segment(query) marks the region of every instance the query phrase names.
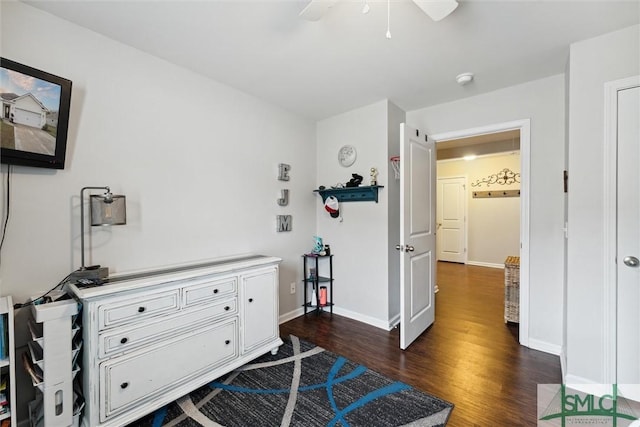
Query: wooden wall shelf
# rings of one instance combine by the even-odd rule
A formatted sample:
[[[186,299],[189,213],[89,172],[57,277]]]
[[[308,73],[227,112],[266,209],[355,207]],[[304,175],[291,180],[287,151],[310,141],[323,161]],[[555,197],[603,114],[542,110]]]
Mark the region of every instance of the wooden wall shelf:
[[[325,202],[327,197],[334,196],[340,202],[372,201],[378,202],[378,189],[385,187],[377,185],[375,186],[345,187],[346,188],[330,188],[322,190],[313,190],[314,192],[319,193],[322,198],[323,202]]]

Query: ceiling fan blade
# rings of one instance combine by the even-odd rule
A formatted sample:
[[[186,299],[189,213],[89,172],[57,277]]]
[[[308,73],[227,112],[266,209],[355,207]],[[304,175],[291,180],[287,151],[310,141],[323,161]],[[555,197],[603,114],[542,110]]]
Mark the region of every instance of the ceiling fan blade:
[[[435,21],[439,21],[447,16],[455,10],[458,6],[458,2],[455,0],[413,0],[414,3],[426,14]]]
[[[329,8],[333,6],[338,0],[307,0],[306,3],[307,3],[299,14],[299,16],[306,20],[311,21],[317,21],[325,15]]]

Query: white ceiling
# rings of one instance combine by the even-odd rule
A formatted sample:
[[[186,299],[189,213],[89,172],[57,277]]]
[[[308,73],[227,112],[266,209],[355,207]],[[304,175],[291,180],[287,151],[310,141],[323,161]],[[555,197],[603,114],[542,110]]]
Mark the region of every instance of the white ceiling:
[[[387,2],[370,0],[370,13],[362,15],[363,1],[340,0],[319,22],[309,22],[297,17],[305,2],[298,0],[211,1],[161,0],[151,1],[47,0],[27,3],[114,39],[234,87],[308,118],[321,119],[384,99],[390,100],[406,111],[457,99],[564,72],[570,43],[636,24],[640,21],[640,1],[489,1],[475,0],[463,1],[450,16],[439,22],[434,22],[409,0],[392,0],[390,22],[392,38],[386,40]],[[476,73],[474,82],[461,88],[455,81],[455,75],[468,71]]]

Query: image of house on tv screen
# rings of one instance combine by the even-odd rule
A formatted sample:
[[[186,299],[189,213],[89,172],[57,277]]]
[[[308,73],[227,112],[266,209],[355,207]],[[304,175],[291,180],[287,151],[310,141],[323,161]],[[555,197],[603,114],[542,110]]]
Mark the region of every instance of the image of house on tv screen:
[[[55,152],[61,89],[59,85],[49,82],[12,70],[0,67],[0,100],[2,104],[0,127],[0,147],[9,149],[47,155],[51,155]]]

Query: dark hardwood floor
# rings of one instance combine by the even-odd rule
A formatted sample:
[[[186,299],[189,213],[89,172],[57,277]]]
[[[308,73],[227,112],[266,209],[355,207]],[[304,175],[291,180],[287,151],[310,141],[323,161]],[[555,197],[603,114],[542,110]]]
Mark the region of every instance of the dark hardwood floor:
[[[360,363],[387,376],[404,382],[455,404],[447,427],[490,426],[536,426],[537,383],[561,383],[561,371],[559,357],[523,347],[518,344],[518,324],[504,324],[504,270],[439,262],[437,271],[436,322],[405,351],[399,350],[399,329],[387,331],[337,315],[324,314],[301,316],[280,326],[281,336],[292,334]]]

